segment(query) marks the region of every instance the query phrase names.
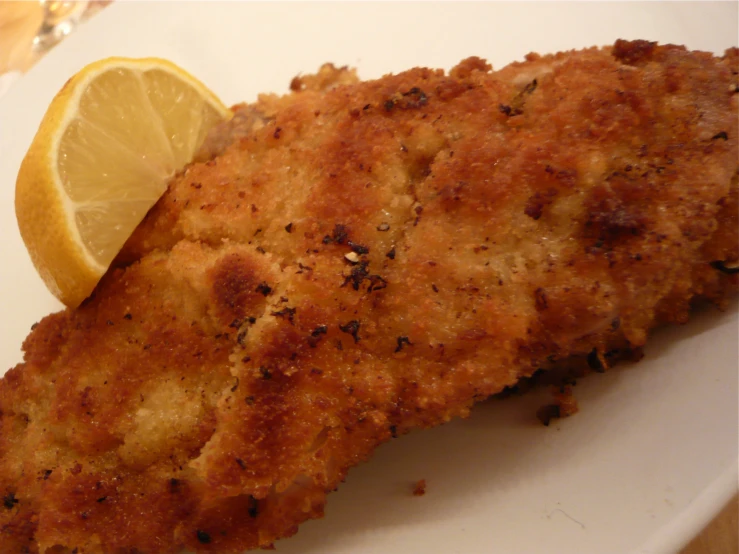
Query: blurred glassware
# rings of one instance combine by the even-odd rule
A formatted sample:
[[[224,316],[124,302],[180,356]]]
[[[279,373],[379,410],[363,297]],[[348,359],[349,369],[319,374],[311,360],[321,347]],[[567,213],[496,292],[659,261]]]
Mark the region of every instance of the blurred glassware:
[[[54,0],[38,0],[43,10],[43,19],[33,43],[33,48],[40,53],[44,53],[70,33],[82,19],[84,13],[88,6],[89,2],[85,0],[64,1]]]
[[[43,21],[43,8],[38,2],[18,1],[0,1],[0,75],[13,71],[25,71],[32,65],[36,58],[33,48],[33,41]]]
[[[82,0],[76,1],[42,0],[31,1],[25,0],[0,0],[0,76],[12,72],[25,72],[52,47],[74,30],[76,26],[110,4],[112,0]]]

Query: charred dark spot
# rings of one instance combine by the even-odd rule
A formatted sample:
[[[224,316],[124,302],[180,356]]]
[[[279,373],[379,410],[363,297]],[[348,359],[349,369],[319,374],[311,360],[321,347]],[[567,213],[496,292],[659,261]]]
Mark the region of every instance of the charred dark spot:
[[[242,256],[235,254],[224,257],[214,268],[212,276],[213,285],[212,290],[216,307],[221,316],[227,323],[237,319],[244,319],[247,308],[256,301],[254,293],[258,283],[252,264]]]
[[[725,131],[721,131],[712,137],[712,140],[722,139],[726,141],[728,140],[728,135]]]
[[[645,228],[648,220],[642,210],[641,205],[640,189],[623,180],[615,180],[611,182],[612,191],[605,187],[599,187],[594,190],[591,198],[586,204],[588,211],[588,218],[585,222],[585,235],[595,238],[608,244],[624,240],[634,236],[640,236]]]
[[[396,340],[397,346],[395,350],[395,353],[402,351],[405,345],[412,346],[412,344],[407,336],[399,336]]]
[[[291,233],[293,228],[293,223],[288,223],[284,228],[287,233]]]
[[[499,104],[498,108],[500,112],[506,115],[507,116],[516,115],[511,112],[513,111],[511,107],[511,106],[503,104]]]
[[[433,291],[436,293],[440,292],[439,291],[438,287],[434,284],[431,285]]]
[[[48,479],[54,470],[48,469],[47,470],[43,470],[42,479],[44,480],[48,480]]]
[[[311,348],[315,348],[322,338],[322,335],[325,335],[328,331],[327,325],[320,325],[313,330],[310,337],[308,337],[308,343]]]
[[[275,139],[279,139],[282,131],[281,127],[277,127],[274,132],[273,135],[273,136]]]
[[[389,112],[390,111],[392,110],[395,105],[395,101],[391,99],[388,100],[384,102],[384,109]]]
[[[269,367],[260,366],[259,369],[261,376],[264,380],[270,380],[272,377],[272,373]]]
[[[348,237],[348,232],[345,226],[340,224],[335,224],[334,228],[330,237],[328,237],[328,242],[333,242],[341,245],[345,243]],[[322,240],[326,243],[326,237]]]
[[[206,532],[201,530],[197,530],[196,533],[197,540],[202,544],[209,544],[211,541],[211,536]]]
[[[326,325],[321,325],[317,327],[311,332],[311,336],[316,337],[317,337],[321,335],[326,334],[328,329]]]
[[[235,457],[235,461],[239,467],[243,470],[247,469],[246,468],[246,464],[242,459],[237,457],[236,459]]]
[[[392,260],[394,260],[396,255],[396,252],[394,246],[390,251],[386,253],[386,257]]]
[[[343,325],[339,324],[339,329],[343,332],[351,335],[354,339],[355,343],[359,342],[360,339],[358,335],[360,324],[358,320],[352,320],[347,323]]]
[[[397,430],[397,426],[395,425],[391,425],[389,428],[390,433],[393,438],[397,438],[398,437]]]
[[[128,320],[132,320],[132,314],[130,313],[128,313],[124,315],[124,319]]]
[[[556,419],[560,417],[560,409],[559,405],[552,404],[541,407],[537,410],[536,415],[539,420],[543,425],[548,426],[552,419]]]
[[[421,107],[428,103],[428,97],[424,91],[417,87],[412,87],[410,90],[402,94],[405,100],[402,107],[405,109],[413,109]]]
[[[538,191],[528,199],[524,211],[525,214],[535,220],[538,220],[542,215],[544,207],[552,204],[557,193],[556,189],[550,189],[549,191],[543,192]]]
[[[255,518],[259,515],[258,502],[256,498],[250,495],[249,498],[248,513],[251,518]]]
[[[272,291],[272,289],[267,283],[263,281],[257,286],[255,290],[260,293],[264,296],[265,296],[269,295]]]
[[[364,280],[369,274],[368,266],[369,262],[363,260],[353,267],[349,275],[345,277],[341,287],[351,284],[353,289],[357,291]]]
[[[368,278],[370,282],[367,291],[371,293],[372,292],[383,289],[387,287],[387,281],[379,275],[370,275]]]
[[[371,292],[385,288],[388,285],[385,279],[378,275],[370,275],[368,268],[369,262],[362,260],[354,265],[349,275],[345,277],[341,287],[351,284],[352,288],[357,292],[365,280],[369,280],[368,292]]]
[[[104,496],[99,498],[95,501],[98,503],[101,503],[106,501],[108,497],[106,496]]]
[[[12,492],[3,497],[3,504],[6,509],[12,509],[15,505],[16,504],[20,501],[16,499],[15,495],[16,494]]]
[[[247,396],[245,399],[245,403],[250,406],[254,404],[255,402],[255,397],[253,396]]]

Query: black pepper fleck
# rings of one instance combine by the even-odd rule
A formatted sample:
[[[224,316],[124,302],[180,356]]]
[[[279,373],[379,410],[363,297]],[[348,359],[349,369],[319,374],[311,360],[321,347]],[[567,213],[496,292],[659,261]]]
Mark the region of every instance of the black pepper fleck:
[[[296,308],[285,307],[281,311],[271,312],[272,317],[273,316],[289,320],[290,324],[294,324],[294,316],[296,312]]]
[[[407,336],[400,336],[396,338],[397,346],[395,350],[396,353],[402,351],[405,345],[412,346],[412,344]]]
[[[355,343],[359,342],[360,339],[358,335],[360,324],[357,320],[352,320],[342,326],[340,323],[339,327],[340,331],[351,335],[354,339]]]
[[[348,245],[351,249],[351,250],[360,255],[368,254],[370,250],[369,247],[367,247],[363,245],[357,244],[349,240]]]

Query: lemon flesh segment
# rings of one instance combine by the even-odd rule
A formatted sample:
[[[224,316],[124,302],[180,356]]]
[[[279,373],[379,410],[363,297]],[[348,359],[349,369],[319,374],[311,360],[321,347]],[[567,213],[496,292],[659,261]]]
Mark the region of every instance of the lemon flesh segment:
[[[208,102],[204,96],[193,88],[185,87],[168,72],[158,69],[145,71],[142,75],[148,98],[163,124],[165,134],[172,149],[175,169],[188,163],[210,129],[225,118],[218,105]]]
[[[175,171],[174,157],[161,120],[149,101],[139,72],[122,69],[115,69],[98,76],[81,95],[76,117],[70,121],[59,143],[57,168],[62,187],[70,201],[74,216],[73,226],[78,230],[80,240],[96,264],[105,268],[109,265],[125,241],[166,188],[166,181]]]
[[[109,58],[89,65],[73,77],[53,100],[23,161],[16,185],[16,213],[20,230],[32,260],[50,291],[66,305],[74,307],[88,296],[135,228],[167,188],[167,183],[174,173],[189,162],[211,127],[231,117],[231,112],[200,82],[169,61],[152,58],[142,59]]]

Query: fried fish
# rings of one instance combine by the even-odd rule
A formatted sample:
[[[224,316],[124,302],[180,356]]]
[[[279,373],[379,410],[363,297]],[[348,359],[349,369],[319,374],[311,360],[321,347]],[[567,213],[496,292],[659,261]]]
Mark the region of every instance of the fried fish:
[[[449,72],[420,68],[361,83],[351,70],[326,65],[315,75],[295,78],[287,96],[264,95],[253,105],[237,106],[235,118],[209,136],[196,162],[183,169],[134,234],[90,298],[81,307],[48,316],[36,325],[24,344],[25,360],[0,379],[0,552],[7,553],[241,552],[296,533],[299,523],[322,515],[327,494],[380,444],[411,429],[434,426],[468,414],[472,405],[555,363],[589,356],[608,366],[620,353],[642,346],[653,326],[687,321],[692,300],[704,298],[723,306],[737,289],[737,123],[739,49],[719,56],[641,41],[617,41],[614,46],[542,56],[533,54],[496,72],[480,58],[467,58]]]

